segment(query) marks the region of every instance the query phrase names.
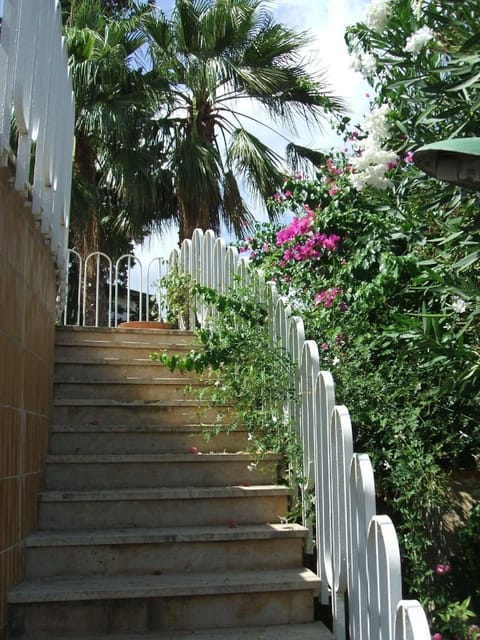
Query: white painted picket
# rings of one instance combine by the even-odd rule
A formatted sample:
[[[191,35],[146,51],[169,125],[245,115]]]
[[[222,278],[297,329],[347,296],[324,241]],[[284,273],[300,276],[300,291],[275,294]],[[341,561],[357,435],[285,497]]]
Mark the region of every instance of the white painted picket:
[[[276,291],[274,283],[265,283],[262,274],[250,269],[246,260],[211,232],[196,230],[192,239],[184,241],[180,250],[175,249],[170,259],[195,278],[223,293],[233,286],[236,279],[256,290],[259,297],[268,302],[272,341],[288,351],[297,367],[294,384],[299,393],[300,402],[287,408],[294,420],[303,451],[305,485],[299,488],[305,496],[311,490],[315,496],[315,534],[318,556],[318,574],[322,580],[321,599],[324,604],[330,603],[334,624],[334,636],[338,640],[348,637],[353,640],[430,640],[431,636],[424,610],[418,602],[402,600],[400,556],[397,535],[389,517],[375,514],[375,493],[373,469],[367,454],[354,453],[350,417],[346,407],[335,405],[334,381],[330,373],[320,370],[317,343],[305,338],[302,318],[292,315],[289,307]],[[202,309],[195,319],[202,324],[207,316],[207,310]]]
[[[32,209],[32,213],[50,249],[60,275],[59,282],[66,282],[68,235],[74,135],[74,99],[65,40],[62,36],[61,8],[58,0],[4,0],[0,39],[0,165],[5,166],[10,163],[15,173],[14,188],[24,194]],[[65,293],[64,286],[60,292],[60,303],[63,308]],[[11,136],[16,129],[18,136]]]

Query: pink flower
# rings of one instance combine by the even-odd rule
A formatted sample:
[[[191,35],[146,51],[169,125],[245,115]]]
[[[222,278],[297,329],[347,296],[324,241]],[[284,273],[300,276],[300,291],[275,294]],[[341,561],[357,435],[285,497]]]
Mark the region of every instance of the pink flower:
[[[270,247],[268,243],[264,243],[261,250],[263,251],[261,252],[268,252]]]
[[[280,194],[277,192],[273,194],[273,198],[276,202],[277,201],[280,199]]]
[[[329,345],[325,342],[323,342],[320,346],[320,348],[324,351],[325,351],[329,349]]]
[[[431,636],[431,640],[442,640],[443,635],[437,632]]]
[[[345,302],[341,302],[343,303],[340,303],[340,311],[345,311],[349,309],[348,304],[345,303]]]
[[[291,197],[292,193],[290,190],[286,190],[284,193],[285,197],[287,198]]]
[[[334,184],[328,191],[329,195],[332,197],[336,195],[339,191],[339,188]]]
[[[331,307],[333,302],[335,298],[341,291],[336,286],[334,288],[327,290],[317,292],[314,297],[314,306],[322,305],[327,309]]]
[[[414,154],[412,151],[408,151],[404,156],[404,162],[408,164],[412,164],[414,162],[413,158]]]
[[[449,573],[452,571],[452,567],[450,563],[447,563],[443,564],[437,564],[435,568],[435,573],[438,575],[444,575]]]
[[[327,170],[332,174],[336,174],[336,167],[333,162],[329,157],[326,161]]]

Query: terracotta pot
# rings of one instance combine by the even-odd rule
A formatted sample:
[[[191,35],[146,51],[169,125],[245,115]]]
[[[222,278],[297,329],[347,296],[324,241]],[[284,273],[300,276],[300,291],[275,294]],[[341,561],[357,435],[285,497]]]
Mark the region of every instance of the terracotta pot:
[[[128,322],[123,322],[118,325],[118,328],[125,328],[148,329],[174,329],[174,324],[170,323],[158,321],[126,321]]]

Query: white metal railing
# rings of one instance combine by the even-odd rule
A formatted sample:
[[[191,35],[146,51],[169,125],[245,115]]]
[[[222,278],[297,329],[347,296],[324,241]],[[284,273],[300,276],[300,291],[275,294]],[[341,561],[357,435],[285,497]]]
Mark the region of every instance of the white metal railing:
[[[65,281],[74,135],[74,100],[66,46],[62,33],[61,7],[58,0],[4,0],[0,40],[0,165],[5,166],[10,162],[15,168],[14,188],[31,200],[32,213],[50,249],[60,275],[60,283]],[[63,303],[65,292],[61,286],[60,297]]]
[[[65,303],[63,307],[63,321],[64,325],[117,327],[122,322],[135,320],[162,321],[166,320],[166,293],[161,284],[162,278],[168,273],[168,260],[160,257],[152,259],[145,265],[133,254],[122,255],[115,262],[103,252],[92,252],[84,260],[76,250],[68,249],[67,274],[65,294]]]
[[[305,340],[303,322],[299,316],[292,316],[290,308],[278,294],[273,283],[265,283],[261,273],[250,270],[247,260],[240,256],[235,247],[228,247],[210,231],[204,233],[197,229],[190,240],[184,241],[180,250],[175,248],[170,257],[170,264],[177,264],[199,282],[224,294],[237,278],[255,288],[268,305],[273,342],[283,345],[297,364],[297,371],[294,382],[300,398],[297,408],[291,407],[302,448],[306,484],[301,490],[314,490],[318,565],[317,569],[321,582],[321,602],[331,606],[335,639],[340,640],[348,637],[354,640],[430,640],[431,636],[424,610],[418,602],[402,600],[400,556],[397,536],[390,517],[375,514],[375,492],[373,470],[368,455],[354,452],[349,412],[345,406],[335,406],[334,382],[329,372],[320,370],[318,346],[315,341]],[[205,309],[199,309],[196,320],[201,325],[205,318]]]

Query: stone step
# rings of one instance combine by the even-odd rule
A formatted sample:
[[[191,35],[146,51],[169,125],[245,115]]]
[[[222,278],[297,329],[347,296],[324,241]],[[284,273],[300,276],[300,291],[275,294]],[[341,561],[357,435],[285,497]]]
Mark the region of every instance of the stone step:
[[[148,489],[126,489],[70,492],[62,491],[41,493],[39,497],[39,519],[38,526],[40,530],[94,530],[102,528],[161,527],[175,526],[218,525],[234,526],[244,524],[279,523],[288,512],[289,489],[284,486],[270,485],[253,485],[249,486],[166,488]]]
[[[242,627],[188,631],[148,632],[144,634],[129,633],[101,635],[76,636],[74,640],[333,640],[333,633],[321,622],[310,622],[312,623],[247,627]],[[71,636],[62,635],[48,636],[41,634],[33,636],[23,636],[20,640],[70,640]]]
[[[102,380],[76,379],[68,379],[58,382],[54,386],[54,400],[75,399],[96,399],[125,400],[130,401],[135,400],[142,401],[199,399],[199,392],[206,386],[193,377],[180,379],[174,378],[162,378],[138,379],[130,378],[123,380],[106,379]]]
[[[238,571],[178,574],[125,576],[95,576],[76,579],[56,578],[26,581],[11,591],[9,597],[11,608],[11,625],[17,634],[48,631],[67,634],[121,632],[141,632],[163,630],[195,629],[269,624],[273,621],[280,624],[311,622],[313,618],[313,599],[319,588],[319,578],[306,568],[263,571]]]
[[[155,454],[51,455],[47,456],[46,489],[54,491],[80,491],[106,489],[165,487],[205,487],[250,484],[271,484],[277,481],[277,463],[281,456],[271,454],[258,461],[249,453],[214,453],[200,454],[195,450],[189,453]]]
[[[80,353],[73,363],[69,358],[65,363],[57,358],[55,365],[54,382],[74,381],[80,379],[87,379],[91,381],[106,379],[117,380],[136,379],[143,379],[147,378],[153,379],[160,378],[177,379],[187,381],[192,378],[190,373],[181,373],[177,370],[172,372],[160,362],[151,360],[147,357],[138,359],[105,359],[98,361],[82,358]]]
[[[80,399],[74,400],[66,399],[54,400],[52,419],[54,425],[62,424],[75,425],[105,425],[120,424],[139,425],[143,424],[157,425],[208,424],[228,424],[228,415],[232,409],[228,407],[207,407],[205,403],[199,400],[166,400],[146,401],[138,400],[126,401],[103,399]]]
[[[90,343],[86,341],[80,344],[74,343],[67,343],[57,344],[55,348],[55,363],[81,362],[79,363],[114,361],[126,360],[137,361],[145,361],[150,360],[150,354],[155,353],[181,354],[186,354],[192,350],[192,344],[164,344],[160,343],[152,344],[133,341],[127,342],[96,342],[92,340]]]
[[[28,537],[25,542],[27,578],[81,575],[156,574],[210,571],[261,570],[299,567],[302,563],[303,540],[307,530],[298,524],[288,524],[193,527],[180,527],[160,529],[141,529],[103,530],[88,532],[39,532]]]
[[[220,452],[236,452],[245,450],[248,441],[246,430],[237,429],[228,433],[224,431],[215,434],[213,425],[186,424],[182,425],[105,425],[91,424],[89,425],[56,425],[51,427],[50,436],[50,453],[55,454],[95,454],[100,451],[104,454],[140,454],[189,452],[194,447],[199,453]]]
[[[191,345],[196,343],[197,339],[195,333],[191,331],[164,329],[136,329],[119,327],[115,328],[97,327],[57,327],[55,334],[55,345],[72,345],[97,344],[100,346],[104,343],[112,343],[123,344],[140,343],[154,349],[159,349],[158,345]]]

